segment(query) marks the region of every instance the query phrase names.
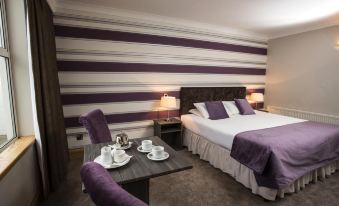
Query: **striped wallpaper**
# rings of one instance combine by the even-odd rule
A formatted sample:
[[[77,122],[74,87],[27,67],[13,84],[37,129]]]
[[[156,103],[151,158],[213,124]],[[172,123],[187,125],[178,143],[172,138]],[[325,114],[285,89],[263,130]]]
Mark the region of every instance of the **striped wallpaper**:
[[[159,108],[160,97],[165,93],[178,98],[178,107],[180,86],[247,86],[249,95],[252,92],[264,92],[266,67],[267,49],[267,43],[254,40],[246,40],[242,38],[228,38],[207,35],[203,33],[192,33],[181,30],[175,31],[158,27],[150,27],[142,24],[136,25],[115,21],[101,21],[90,16],[56,15],[54,17],[59,75],[65,120],[70,148],[79,147],[89,141],[84,129],[78,122],[78,115],[100,107],[104,112],[113,136],[123,128],[132,138],[153,135],[152,120],[166,116],[168,112]],[[178,108],[170,111],[171,116],[178,116]],[[80,134],[85,134],[83,140],[78,140],[74,137]]]

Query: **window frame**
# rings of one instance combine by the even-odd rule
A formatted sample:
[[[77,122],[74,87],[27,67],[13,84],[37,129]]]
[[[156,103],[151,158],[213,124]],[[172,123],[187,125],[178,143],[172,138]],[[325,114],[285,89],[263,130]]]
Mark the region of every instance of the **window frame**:
[[[8,33],[7,21],[6,6],[5,0],[0,0],[0,10],[2,19],[0,21],[1,25],[2,23],[3,41],[3,47],[0,46],[0,57],[5,57],[7,66],[6,70],[7,76],[8,91],[9,95],[9,99],[11,118],[12,122],[11,122],[13,133],[13,137],[0,147],[0,152],[1,152],[7,148],[10,144],[16,140],[18,136],[17,131],[16,116],[13,91],[13,80],[12,73],[11,62]]]
[[[8,36],[7,25],[6,7],[5,1],[4,0],[0,0],[0,10],[2,19],[1,25],[2,23],[3,35],[3,47],[0,46],[0,54],[1,56],[5,56],[9,58],[10,55],[9,52]]]

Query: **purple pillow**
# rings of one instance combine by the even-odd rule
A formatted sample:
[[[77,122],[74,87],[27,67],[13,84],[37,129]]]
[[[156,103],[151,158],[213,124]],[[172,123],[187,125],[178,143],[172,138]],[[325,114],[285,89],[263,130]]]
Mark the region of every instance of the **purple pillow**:
[[[229,118],[229,115],[228,115],[222,102],[220,101],[211,101],[209,102],[205,102],[205,105],[207,110],[209,114],[209,118],[212,120],[215,120]]]
[[[246,99],[235,99],[235,103],[240,112],[241,115],[250,115],[255,114],[254,110],[253,109]]]

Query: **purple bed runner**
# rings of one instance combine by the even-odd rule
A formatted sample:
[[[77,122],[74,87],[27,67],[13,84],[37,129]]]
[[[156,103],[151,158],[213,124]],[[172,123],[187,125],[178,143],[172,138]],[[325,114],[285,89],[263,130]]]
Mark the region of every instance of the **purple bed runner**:
[[[280,189],[287,186],[303,175],[311,171],[324,166],[331,162],[339,159],[339,125],[327,124],[307,121],[305,122],[291,124],[270,128],[243,132],[236,135],[234,139],[231,152],[231,156],[239,162],[253,170],[257,182],[259,186],[263,186],[275,189]]]

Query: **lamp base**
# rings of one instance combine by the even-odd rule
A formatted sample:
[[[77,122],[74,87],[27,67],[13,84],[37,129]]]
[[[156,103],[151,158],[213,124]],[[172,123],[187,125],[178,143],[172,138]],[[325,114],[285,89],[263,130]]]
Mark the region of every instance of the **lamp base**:
[[[173,118],[167,118],[163,120],[167,122],[172,122],[173,120]]]

